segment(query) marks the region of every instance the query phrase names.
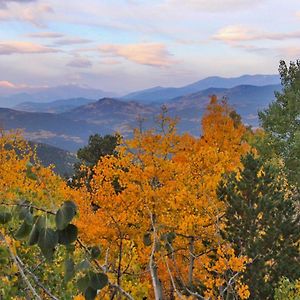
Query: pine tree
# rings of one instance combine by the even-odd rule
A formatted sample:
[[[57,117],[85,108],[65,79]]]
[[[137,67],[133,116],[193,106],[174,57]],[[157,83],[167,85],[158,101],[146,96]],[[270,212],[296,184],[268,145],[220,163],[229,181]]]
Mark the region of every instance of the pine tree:
[[[85,180],[87,186],[89,186],[89,183],[93,175],[92,169],[97,163],[101,157],[108,155],[112,155],[116,154],[115,148],[116,148],[119,142],[119,135],[106,135],[103,137],[98,134],[94,134],[89,137],[88,145],[82,148],[77,151],[77,157],[80,161],[74,165],[74,174],[71,181],[68,182],[71,187],[80,187],[82,184],[81,180]]]
[[[227,204],[227,210],[224,217],[226,225],[224,235],[233,245],[238,254],[242,255],[246,255],[253,260],[249,265],[244,276],[245,282],[249,286],[251,294],[250,299],[273,299],[274,289],[276,284],[282,276],[292,279],[297,279],[300,275],[300,270],[299,266],[300,260],[297,243],[299,243],[300,235],[299,225],[300,217],[296,215],[294,201],[289,198],[283,181],[278,177],[278,173],[270,166],[264,166],[260,159],[255,158],[253,154],[248,154],[242,159],[243,167],[238,173],[231,173],[227,178],[222,180],[218,188],[218,197]]]
[[[300,189],[300,59],[295,62],[290,62],[289,68],[284,61],[280,62],[279,70],[282,86],[282,92],[275,93],[276,99],[275,101],[271,103],[267,109],[259,113],[259,117],[263,128],[268,134],[268,139],[265,144],[272,152],[274,151],[283,161],[285,165],[285,170],[291,183],[296,184]]]

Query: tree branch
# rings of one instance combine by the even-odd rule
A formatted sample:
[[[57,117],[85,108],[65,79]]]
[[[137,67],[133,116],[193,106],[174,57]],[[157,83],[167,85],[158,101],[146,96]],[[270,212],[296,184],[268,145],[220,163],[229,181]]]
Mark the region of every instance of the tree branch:
[[[35,299],[42,300],[42,298],[38,295],[36,291],[31,284],[29,280],[26,276],[23,270],[21,265],[14,254],[10,246],[1,232],[0,235],[0,240],[4,242],[6,246],[13,261],[18,268],[20,274],[24,282],[28,288],[31,292]]]

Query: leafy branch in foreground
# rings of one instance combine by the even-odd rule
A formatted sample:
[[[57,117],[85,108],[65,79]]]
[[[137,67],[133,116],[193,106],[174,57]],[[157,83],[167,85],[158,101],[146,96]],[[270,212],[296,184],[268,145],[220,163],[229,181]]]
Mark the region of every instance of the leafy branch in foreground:
[[[84,294],[86,299],[95,299],[97,292],[108,284],[108,277],[96,262],[95,268],[90,261],[95,263],[100,253],[99,248],[93,247],[90,249],[86,248],[78,238],[78,230],[76,226],[71,223],[76,213],[76,205],[71,201],[65,201],[59,209],[55,212],[49,211],[32,205],[25,200],[15,204],[1,203],[0,218],[0,223],[4,225],[14,221],[20,225],[12,234],[14,239],[22,241],[29,246],[37,246],[42,254],[48,262],[53,261],[56,252],[61,245],[64,249],[66,254],[63,262],[64,266],[64,278],[66,283],[76,276],[76,272],[81,276],[76,280],[78,290]],[[18,269],[25,284],[28,288],[31,296],[37,299],[42,299],[37,288],[41,289],[52,299],[57,299],[39,280],[36,275],[27,268],[18,256],[13,246],[13,239],[6,236],[3,231],[0,235],[2,253],[6,253],[3,247],[7,249],[11,259]],[[87,257],[76,264],[74,260],[75,242],[84,250]],[[5,256],[4,254],[0,263],[6,263]],[[32,284],[28,276],[33,280]]]

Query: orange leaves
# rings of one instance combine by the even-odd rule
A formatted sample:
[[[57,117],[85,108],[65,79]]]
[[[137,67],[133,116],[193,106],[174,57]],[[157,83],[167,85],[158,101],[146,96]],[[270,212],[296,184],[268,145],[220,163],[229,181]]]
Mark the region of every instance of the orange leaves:
[[[73,197],[74,196],[74,192],[67,188],[65,183],[61,179],[61,178],[54,174],[51,169],[42,167],[36,159],[34,152],[27,142],[24,140],[19,132],[13,132],[7,133],[1,132],[0,139],[0,197],[8,202],[13,202],[19,199],[27,200],[45,207],[45,208],[56,209],[57,206],[64,201]]]
[[[145,131],[135,129],[133,138],[117,148],[118,156],[107,156],[102,158],[94,169],[94,175],[89,193],[84,186],[80,192],[83,196],[78,198],[79,216],[77,223],[83,240],[91,244],[103,244],[110,249],[111,261],[116,261],[120,250],[120,243],[124,247],[122,251],[128,254],[132,252],[139,254],[137,262],[143,274],[147,274],[147,264],[151,249],[143,244],[143,234],[147,232],[153,235],[153,227],[149,215],[155,216],[156,234],[160,237],[169,232],[175,232],[177,236],[172,245],[174,252],[170,265],[173,273],[180,272],[185,281],[191,261],[195,263],[194,278],[203,282],[209,293],[215,287],[226,283],[225,273],[229,270],[234,273],[243,272],[246,261],[244,258],[236,258],[229,248],[221,248],[224,243],[219,233],[223,226],[221,217],[225,209],[224,203],[219,201],[216,196],[216,188],[223,173],[235,170],[240,166],[240,156],[246,153],[250,146],[242,141],[246,128],[240,124],[236,125],[230,116],[231,110],[224,101],[220,103],[213,97],[202,120],[203,136],[198,139],[187,134],[179,135],[176,131],[176,122],[163,113],[158,119],[158,129]],[[163,262],[167,253],[162,246],[164,242],[160,241],[160,246],[155,251],[155,258],[158,263],[158,272],[162,278],[166,278],[164,284],[169,286],[169,275]],[[198,254],[212,251],[221,246],[217,259],[213,260],[207,255]],[[121,261],[121,269],[126,268],[134,273],[134,266],[129,262]],[[193,257],[190,252],[188,240],[191,236],[195,240]],[[142,281],[145,276],[134,275],[131,280]],[[129,244],[135,247],[128,248]]]

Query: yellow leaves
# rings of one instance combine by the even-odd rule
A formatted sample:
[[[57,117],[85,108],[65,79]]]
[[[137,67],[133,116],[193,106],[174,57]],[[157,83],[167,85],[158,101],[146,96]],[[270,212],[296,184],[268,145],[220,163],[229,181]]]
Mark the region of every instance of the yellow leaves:
[[[263,212],[260,212],[257,216],[257,220],[261,220],[263,217]]]
[[[36,155],[29,145],[18,132],[14,132],[6,133],[2,132],[0,136],[0,197],[9,203],[21,198],[49,209],[54,209],[64,201],[75,197],[75,192],[69,189],[61,178],[53,173],[52,169],[42,167],[36,159]]]
[[[73,300],[85,300],[85,297],[81,294],[79,295],[78,295],[74,297],[73,296]]]
[[[241,285],[238,289],[238,294],[241,299],[248,299],[250,296],[250,292],[248,286],[243,284],[244,285]]]
[[[136,128],[133,138],[125,141],[117,150],[118,156],[104,156],[94,168],[94,176],[91,182],[91,192],[84,187],[78,191],[77,204],[79,208],[79,217],[76,222],[82,239],[88,244],[101,244],[110,249],[109,261],[114,265],[117,260],[117,255],[121,239],[126,240],[123,250],[128,256],[128,262],[132,254],[142,274],[147,274],[147,265],[151,249],[143,244],[143,234],[152,230],[152,225],[149,217],[150,213],[155,216],[159,235],[172,231],[178,235],[173,244],[174,249],[181,249],[173,255],[177,267],[185,278],[188,268],[189,246],[185,236],[196,236],[195,253],[201,253],[219,246],[217,258],[213,259],[208,255],[201,255],[195,259],[195,279],[202,281],[207,288],[208,295],[216,287],[224,285],[224,273],[229,270],[233,272],[243,272],[247,259],[243,257],[235,257],[233,249],[228,246],[222,246],[224,242],[219,233],[224,226],[220,218],[225,209],[225,203],[217,200],[216,189],[223,173],[237,170],[240,165],[240,158],[250,147],[242,141],[245,130],[243,125],[236,125],[230,116],[231,110],[224,101],[220,103],[213,98],[202,121],[203,135],[200,139],[187,134],[179,135],[176,131],[176,121],[163,114],[158,117],[159,125],[157,130],[142,131]],[[170,283],[169,275],[164,264],[160,263],[157,270],[167,287]],[[140,286],[145,275],[126,281],[129,287]],[[164,260],[166,252],[163,248],[156,255],[160,262]],[[127,266],[123,261],[123,267]]]

